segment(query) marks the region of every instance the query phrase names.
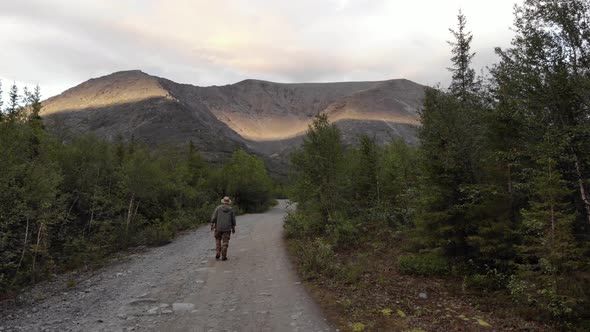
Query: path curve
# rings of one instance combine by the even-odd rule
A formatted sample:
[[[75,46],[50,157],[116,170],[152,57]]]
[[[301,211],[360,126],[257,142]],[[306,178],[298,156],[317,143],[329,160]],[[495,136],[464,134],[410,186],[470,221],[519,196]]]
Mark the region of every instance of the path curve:
[[[246,332],[287,331],[334,331],[326,322],[318,307],[311,299],[299,281],[289,261],[282,239],[282,226],[287,207],[287,201],[280,201],[278,206],[265,213],[244,215],[237,218],[237,232],[231,239],[228,253],[229,261],[215,261],[214,256],[214,239],[207,226],[177,238],[171,244],[153,249],[130,259],[126,262],[107,267],[70,289],[18,308],[1,307],[0,331],[182,331],[205,332],[227,331]]]

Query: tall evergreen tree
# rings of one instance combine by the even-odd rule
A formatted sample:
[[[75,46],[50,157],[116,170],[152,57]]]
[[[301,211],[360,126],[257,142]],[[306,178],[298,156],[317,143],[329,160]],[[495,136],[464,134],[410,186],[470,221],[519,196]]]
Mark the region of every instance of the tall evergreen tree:
[[[588,93],[590,85],[590,2],[586,0],[525,0],[521,6],[516,7],[514,29],[516,34],[509,49],[496,49],[501,60],[492,70],[494,81],[494,95],[498,103],[490,118],[493,141],[501,161],[507,166],[503,175],[510,189],[513,216],[522,241],[517,247],[518,267],[510,288],[517,298],[527,302],[560,319],[576,313],[588,312],[588,295],[584,288],[590,281],[587,276],[589,262],[587,248],[590,236],[590,202],[588,193],[590,174],[590,106]],[[586,303],[586,308],[580,307],[581,303]]]
[[[9,97],[8,104],[6,110],[6,112],[9,118],[14,120],[15,119],[20,108],[20,106],[18,88],[14,82],[10,89],[9,93]]]
[[[506,50],[496,50],[502,59],[494,70],[494,76],[497,86],[497,95],[501,108],[508,110],[505,122],[520,123],[525,135],[522,139],[529,153],[534,153],[531,148],[544,140],[545,133],[553,132],[554,143],[565,147],[559,161],[560,167],[565,167],[564,178],[577,187],[577,205],[583,213],[586,224],[585,228],[590,230],[590,198],[588,181],[590,177],[590,158],[585,151],[590,151],[590,97],[587,92],[590,87],[590,25],[590,5],[588,0],[554,0],[544,1],[528,0],[516,9],[515,29],[516,35],[512,42],[512,47]],[[518,132],[507,132],[508,137],[518,137]]]
[[[471,64],[473,55],[470,51],[471,33],[466,32],[466,17],[460,12],[458,16],[458,30],[450,30],[455,40],[450,42],[453,66],[449,70],[452,74],[452,80],[447,92],[431,89],[426,92],[423,110],[421,114],[422,126],[419,133],[421,144],[421,152],[425,174],[422,188],[423,198],[423,209],[417,221],[422,237],[428,246],[442,247],[447,254],[454,256],[465,256],[474,254],[467,239],[477,231],[475,220],[479,218],[471,214],[467,207],[480,202],[481,193],[477,185],[481,177],[479,166],[483,133],[481,104],[478,100],[478,86]]]
[[[569,191],[567,187],[567,182],[563,180],[558,170],[556,161],[552,158],[544,157],[539,163],[540,168],[535,176],[533,190],[534,197],[529,208],[522,211],[523,217],[523,222],[520,230],[524,241],[518,246],[518,253],[521,259],[516,272],[510,285],[511,290],[518,300],[526,302],[559,319],[564,319],[571,315],[574,308],[584,301],[584,295],[583,285],[572,282],[571,276],[580,270],[583,264],[579,257],[584,253],[576,244],[572,231],[575,214],[568,201]]]
[[[41,98],[41,93],[39,85],[36,85],[35,89],[31,92],[25,94],[26,99],[26,103],[30,108],[29,121],[41,121],[40,112],[42,107]]]
[[[326,114],[319,114],[314,119],[308,130],[301,149],[293,154],[292,161],[296,173],[293,193],[295,200],[303,206],[312,204],[321,214],[323,219],[319,223],[325,223],[331,220],[339,199],[342,193],[339,189],[338,184],[341,178],[344,153],[339,129],[329,122]]]
[[[3,107],[3,96],[2,83],[0,80],[0,122],[2,121],[4,116]]]
[[[361,135],[359,139],[359,153],[354,155],[356,162],[355,168],[353,171],[354,176],[353,181],[353,185],[355,200],[358,204],[358,208],[364,209],[373,207],[377,205],[380,199],[379,194],[378,165],[379,164],[378,147],[374,139],[366,135]]]
[[[451,59],[453,66],[447,69],[452,73],[452,80],[449,89],[452,94],[463,101],[467,100],[469,96],[476,92],[477,86],[475,71],[471,66],[472,60],[476,53],[471,53],[471,44],[473,37],[472,33],[466,30],[467,19],[461,10],[457,16],[457,30],[449,29],[455,40],[447,42],[452,46],[452,57]]]

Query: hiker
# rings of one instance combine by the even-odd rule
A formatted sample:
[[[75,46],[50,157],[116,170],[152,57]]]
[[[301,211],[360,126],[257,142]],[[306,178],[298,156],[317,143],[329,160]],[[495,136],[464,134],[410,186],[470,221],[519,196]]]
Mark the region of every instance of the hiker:
[[[221,201],[222,205],[219,205],[215,210],[211,218],[211,230],[215,231],[216,247],[216,259],[222,258],[223,261],[227,260],[227,251],[231,233],[235,233],[235,229],[236,223],[235,214],[231,206],[231,199],[226,196]]]

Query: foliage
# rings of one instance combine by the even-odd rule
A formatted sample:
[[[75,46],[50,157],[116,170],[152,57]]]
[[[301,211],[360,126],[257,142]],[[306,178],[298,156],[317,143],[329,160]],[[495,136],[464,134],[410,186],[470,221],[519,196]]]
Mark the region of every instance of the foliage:
[[[527,0],[515,7],[514,38],[509,49],[497,49],[500,60],[490,71],[491,77],[478,78],[470,65],[475,55],[471,50],[472,35],[467,29],[465,16],[459,12],[457,29],[451,29],[451,82],[448,88],[426,88],[419,132],[420,146],[411,147],[398,140],[379,147],[369,136],[362,136],[355,147],[342,146],[338,130],[325,116],[318,116],[310,127],[303,148],[294,154],[291,198],[298,203],[298,210],[287,218],[285,226],[289,237],[309,242],[321,237],[337,253],[363,251],[363,244],[390,234],[404,233],[410,241],[408,248],[412,253],[399,257],[399,270],[405,273],[424,275],[462,274],[464,287],[483,292],[509,292],[519,305],[534,309],[540,318],[550,318],[567,326],[590,318],[590,137],[590,3],[586,0]]]
[[[164,244],[170,242],[177,232],[207,222],[213,209],[224,195],[231,195],[247,210],[261,210],[269,206],[273,184],[260,160],[239,150],[224,167],[221,177],[196,151],[191,143],[187,148],[162,147],[150,149],[134,141],[109,143],[90,135],[75,138],[66,143],[60,143],[44,130],[39,113],[42,107],[39,87],[32,92],[25,90],[25,97],[13,96],[18,90],[13,86],[8,106],[0,119],[0,236],[0,294],[15,290],[24,285],[38,281],[49,275],[70,268],[91,267],[112,253],[131,246]],[[22,99],[26,105],[18,104]]]
[[[478,85],[476,81],[475,73],[474,69],[470,66],[475,53],[471,53],[471,44],[473,37],[472,33],[466,31],[467,19],[460,10],[457,19],[457,30],[449,29],[455,40],[447,42],[452,46],[452,55],[451,60],[453,65],[449,70],[452,74],[452,81],[449,89],[452,94],[463,101],[469,100],[477,91]]]
[[[311,242],[297,242],[297,249],[300,267],[304,277],[307,279],[311,279],[321,277],[334,277],[337,270],[334,260],[334,253],[331,245],[320,238],[317,238]]]
[[[357,148],[345,148],[341,141],[338,129],[329,123],[326,115],[318,115],[310,127],[303,147],[292,155],[293,167],[289,192],[291,199],[298,203],[298,210],[287,217],[285,227],[287,236],[298,238],[311,238],[324,235],[335,247],[342,249],[355,247],[364,236],[393,227],[407,226],[413,224],[414,207],[413,202],[417,193],[413,185],[419,174],[415,166],[417,159],[416,149],[399,140],[393,141],[385,147],[378,146],[373,138],[365,135],[359,137]]]
[[[235,198],[235,202],[244,212],[260,212],[266,210],[272,203],[272,196],[274,185],[266,169],[262,160],[254,156],[249,155],[242,150],[236,150],[233,155],[230,161],[224,166],[219,175],[220,179],[218,182],[222,187],[223,194]]]
[[[329,222],[337,207],[337,203],[342,197],[342,192],[339,187],[340,181],[343,177],[343,167],[344,153],[339,130],[333,125],[329,123],[326,115],[317,115],[308,130],[301,149],[293,154],[292,159],[294,172],[293,187],[291,191],[292,198],[299,203],[301,208],[312,208],[321,214],[321,218],[316,221],[323,226]]]
[[[403,255],[398,258],[398,266],[401,273],[426,276],[441,276],[449,274],[450,270],[450,266],[448,260],[436,253],[427,253],[423,254],[415,254]]]
[[[314,215],[309,212],[305,214],[302,210],[298,209],[297,211],[291,212],[286,216],[284,225],[285,231],[285,236],[289,238],[307,238],[307,239],[315,237],[323,232],[323,228],[322,228],[320,223],[316,220],[322,216],[318,213]]]

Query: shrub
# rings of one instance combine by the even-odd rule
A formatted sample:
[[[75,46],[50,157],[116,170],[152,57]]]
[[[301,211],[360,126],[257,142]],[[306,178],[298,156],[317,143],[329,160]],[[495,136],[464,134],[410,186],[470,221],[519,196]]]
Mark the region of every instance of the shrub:
[[[470,289],[478,291],[495,291],[504,289],[507,287],[509,279],[508,275],[500,271],[496,268],[494,268],[484,265],[483,272],[473,273],[468,273],[464,278],[464,286]]]
[[[169,224],[165,224],[157,223],[159,224],[154,224],[147,227],[144,231],[144,237],[146,244],[151,245],[161,245],[165,244],[170,243],[174,236],[174,231]]]
[[[439,276],[448,275],[450,271],[449,262],[443,257],[434,253],[429,253],[425,254],[401,255],[398,260],[398,265],[401,273],[426,276]]]
[[[357,246],[359,243],[359,234],[357,224],[353,220],[343,217],[334,221],[327,230],[328,235],[333,244],[338,248],[351,248]]]
[[[578,312],[582,312],[584,291],[580,290],[575,291],[569,288],[563,281],[549,274],[534,278],[529,278],[525,277],[521,274],[511,276],[508,286],[511,295],[516,302],[536,308],[544,317],[556,319],[565,322],[572,320]]]
[[[299,262],[303,276],[307,279],[313,279],[322,276],[333,277],[337,270],[334,261],[334,253],[331,245],[319,238],[312,241],[302,241],[298,243],[297,248],[299,255]]]
[[[337,276],[339,280],[345,283],[353,284],[357,283],[360,279],[362,275],[366,273],[368,268],[367,265],[367,257],[363,256],[356,259],[339,267],[337,271]]]
[[[316,216],[311,213],[305,213],[300,210],[296,210],[298,211],[291,212],[286,216],[284,226],[285,231],[285,235],[289,238],[312,238],[323,234],[324,228],[321,222],[318,222],[321,220],[320,216]]]

